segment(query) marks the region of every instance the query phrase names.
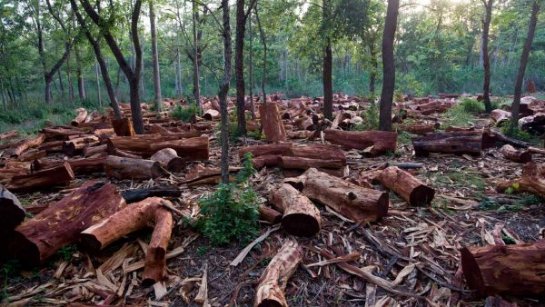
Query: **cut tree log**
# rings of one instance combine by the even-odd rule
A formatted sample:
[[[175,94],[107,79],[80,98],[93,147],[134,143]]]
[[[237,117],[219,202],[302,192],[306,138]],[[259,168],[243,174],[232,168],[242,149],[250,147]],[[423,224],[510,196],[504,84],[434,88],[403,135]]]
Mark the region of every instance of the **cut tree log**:
[[[512,245],[491,245],[482,247],[464,248],[461,249],[461,263],[463,272],[469,288],[477,291],[477,294],[481,297],[498,294],[528,297],[542,297],[545,292],[545,240],[540,240],[533,243],[518,244]]]
[[[0,185],[0,236],[3,236],[14,229],[24,220],[26,213],[25,209],[21,205],[17,197],[9,191],[4,187]]]
[[[111,155],[106,158],[104,166],[107,176],[119,179],[145,179],[156,178],[167,174],[158,162],[150,160],[129,158],[114,156]]]
[[[218,119],[220,116],[220,112],[214,109],[209,109],[204,113],[202,117],[206,120],[211,120]]]
[[[284,183],[280,187],[273,189],[270,197],[270,201],[273,205],[276,208],[283,213],[282,222],[282,227],[290,234],[298,236],[310,237],[315,235],[320,231],[321,225],[321,219],[320,212],[312,202],[293,187],[291,185]]]
[[[66,155],[71,157],[77,154],[81,154],[84,148],[96,145],[100,143],[99,137],[92,135],[87,135],[80,137],[71,139],[63,143],[63,151]]]
[[[254,158],[261,156],[268,155],[284,155],[288,156],[291,155],[291,151],[292,143],[280,143],[276,144],[255,145],[249,146],[239,149],[239,158],[243,158],[246,153],[251,153]]]
[[[315,159],[332,160],[342,161],[343,165],[346,165],[346,156],[343,150],[339,146],[324,144],[310,144],[306,145],[295,145],[291,147],[290,153],[288,156],[300,157],[305,158]]]
[[[208,136],[203,136],[199,137],[195,137],[184,139],[161,142],[151,143],[151,150],[155,152],[162,149],[167,148],[171,148],[175,150],[180,157],[187,161],[208,160],[209,158],[209,140]]]
[[[431,134],[411,139],[415,151],[415,155],[424,157],[429,155],[429,153],[442,153],[461,154],[480,155],[481,153],[483,141],[483,133],[480,131],[461,132],[448,132]]]
[[[512,116],[511,112],[506,111],[501,109],[495,109],[490,113],[490,117],[494,120],[496,126],[500,126],[510,120]]]
[[[41,150],[34,148],[32,149],[27,150],[20,155],[18,159],[19,161],[23,161],[27,162],[28,161],[32,161],[36,159],[42,158],[47,156],[47,151],[45,150]]]
[[[511,188],[516,192],[526,192],[534,194],[543,198],[545,198],[545,164],[538,164],[534,162],[529,162],[524,165],[522,171],[522,175],[519,179],[510,181],[502,181],[498,183],[496,188],[499,192],[503,192],[510,188]]]
[[[410,133],[421,135],[434,132],[434,131],[440,127],[439,123],[435,122],[437,123],[419,123],[407,125],[404,125],[400,126],[401,130],[406,131]]]
[[[310,168],[304,174],[297,178],[303,185],[302,193],[311,199],[319,202],[331,208],[346,217],[359,223],[370,222],[376,221],[383,217],[387,214],[389,205],[389,198],[388,193],[367,188],[365,188],[338,178],[312,168]]]
[[[342,168],[347,164],[341,160],[337,160],[315,159],[299,157],[280,156],[278,161],[279,167],[286,169],[303,169],[305,170],[311,168],[315,168],[338,169]]]
[[[161,204],[164,202],[171,206],[173,205],[168,201],[158,197],[151,197],[126,207],[98,223],[84,230],[81,234],[81,239],[83,244],[92,250],[100,250],[124,236],[154,224],[152,237],[147,249],[144,272],[142,277],[144,285],[151,285],[166,278],[166,252],[171,235],[173,224],[173,220],[171,212]]]
[[[528,148],[529,144],[523,141],[518,140],[510,137],[505,136],[505,135],[495,129],[485,129],[483,132],[483,138],[482,142],[483,142],[482,148],[485,149],[503,145],[508,144],[513,146],[517,148]]]
[[[13,157],[17,157],[21,155],[24,151],[28,150],[29,148],[36,147],[44,143],[45,139],[46,139],[45,134],[41,133],[36,136],[37,137],[27,139],[20,142],[16,144],[16,146],[9,151],[9,155]]]
[[[344,131],[340,130],[326,129],[324,132],[325,136],[325,140],[331,143],[341,145],[346,148],[362,150],[371,155],[379,155],[388,152],[395,152],[397,140],[397,132],[379,131]]]
[[[254,306],[259,307],[266,307],[273,306],[288,307],[284,292],[289,279],[297,269],[297,268],[303,257],[303,251],[296,241],[287,240],[276,254],[260,277],[259,284],[256,291],[256,297]]]
[[[503,146],[502,146],[500,150],[500,151],[506,159],[516,162],[523,163],[531,162],[532,160],[532,153],[528,150],[518,150],[513,147],[513,146],[507,144]]]
[[[123,197],[127,203],[131,203],[143,200],[150,197],[172,197],[177,198],[181,196],[181,190],[176,187],[170,187],[156,187],[150,188],[134,189],[123,191],[122,194]]]
[[[62,152],[63,150],[63,146],[65,141],[60,140],[58,141],[49,141],[44,143],[39,146],[38,147],[39,150],[43,150],[47,152],[48,153]]]
[[[132,122],[130,118],[122,118],[120,119],[113,119],[112,118],[111,123],[116,135],[119,136],[135,136],[136,134],[133,127]]]
[[[275,167],[279,166],[281,156],[279,155],[264,155],[253,158],[252,161],[254,168],[259,170],[260,169],[264,167]]]
[[[260,205],[259,208],[260,219],[269,222],[270,224],[274,224],[279,223],[282,219],[282,213],[279,212],[271,208],[264,205]]]
[[[90,121],[90,118],[87,116],[89,115],[86,109],[84,108],[78,108],[77,110],[76,108],[77,115],[71,123],[73,126],[77,126],[88,121]]]
[[[94,146],[90,146],[83,149],[83,156],[85,157],[89,157],[98,154],[107,154],[108,145],[106,144],[101,144],[103,145]]]
[[[7,187],[9,189],[13,191],[30,191],[38,189],[49,188],[55,186],[59,186],[68,185],[71,181],[75,179],[74,173],[69,163],[65,161],[63,164],[52,168],[39,171],[31,174],[16,176],[12,177]]]
[[[76,242],[79,237],[80,232],[125,206],[125,202],[114,185],[93,181],[89,181],[56,203],[51,204],[44,210],[33,218],[26,221],[17,227],[10,243],[10,248],[25,265],[36,265],[42,263],[62,247]]]
[[[38,159],[33,161],[31,166],[33,170],[41,170],[58,167],[64,163],[68,163],[75,174],[80,175],[87,174],[95,172],[100,172],[104,171],[104,164],[106,160],[106,157],[99,157],[95,158],[87,158],[67,160],[54,160],[46,158]]]
[[[2,133],[0,133],[0,141],[1,141],[17,137],[19,134],[17,130],[12,130]]]
[[[158,162],[166,169],[173,172],[178,172],[185,168],[186,163],[185,163],[184,159],[180,158],[175,150],[171,148],[165,148],[158,151],[150,157],[150,160]]]
[[[409,173],[395,166],[391,166],[381,171],[376,178],[376,180],[380,181],[384,186],[393,191],[412,206],[429,206],[435,194],[435,190],[424,183]]]
[[[279,113],[277,104],[272,102],[270,103],[264,103],[260,104],[259,108],[260,118],[263,130],[267,141],[275,143],[282,142],[287,140],[286,133],[284,126]]]

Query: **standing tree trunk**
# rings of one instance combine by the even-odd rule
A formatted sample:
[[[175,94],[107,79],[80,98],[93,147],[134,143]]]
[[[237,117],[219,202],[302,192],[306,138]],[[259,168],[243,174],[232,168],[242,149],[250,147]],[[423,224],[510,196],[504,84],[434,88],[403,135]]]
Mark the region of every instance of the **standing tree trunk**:
[[[244,6],[245,0],[236,0],[236,16],[235,61],[236,92],[237,122],[238,133],[242,136],[246,136],[245,102],[244,64],[243,54],[245,25]]]
[[[85,82],[82,71],[81,64],[81,59],[80,55],[79,50],[76,45],[75,49],[76,63],[76,71],[77,79],[78,93],[80,100],[86,99]]]
[[[490,99],[490,81],[491,77],[490,66],[490,58],[488,49],[489,39],[489,32],[491,20],[492,10],[494,0],[482,1],[485,6],[485,16],[483,20],[482,46],[483,64],[484,71],[483,94],[483,101],[485,106],[485,110],[488,114],[492,111],[492,107]]]
[[[250,15],[249,24],[249,38],[250,42],[249,51],[249,68],[248,66],[249,72],[249,92],[250,104],[252,119],[254,120],[256,119],[254,103],[253,96],[253,88],[254,84],[253,79],[253,40],[252,21],[251,17]]]
[[[512,118],[511,129],[514,129],[518,124],[520,109],[520,103],[522,92],[522,88],[524,76],[530,52],[534,37],[538,16],[540,8],[538,0],[534,0],[532,7],[532,11],[530,19],[527,37],[524,46],[521,56],[520,63],[517,76],[515,85],[514,98],[511,109],[512,113]]]
[[[383,68],[383,85],[380,103],[380,108],[379,129],[385,131],[390,131],[392,128],[392,107],[395,85],[395,70],[394,47],[394,43],[399,7],[399,0],[388,0],[388,5],[383,36],[382,48]]]
[[[192,21],[193,43],[194,50],[193,55],[193,91],[195,102],[201,109],[200,94],[200,81],[199,60],[199,45],[200,41],[197,29],[197,25],[199,17],[198,12],[197,5],[197,1],[192,1]]]
[[[329,29],[330,17],[330,4],[329,0],[322,0],[322,10],[322,24],[323,30],[326,34],[324,51],[323,62],[323,89],[324,97],[323,108],[324,116],[328,119],[332,120],[333,118],[332,110],[333,98],[332,70],[332,61],[331,39],[328,33]]]
[[[162,101],[160,76],[159,63],[159,58],[157,44],[157,34],[155,20],[155,14],[153,0],[150,0],[149,3],[150,24],[152,51],[153,80],[154,85],[155,99],[155,104],[157,115],[162,111]]]
[[[375,47],[377,33],[376,35],[376,33],[372,35],[372,39],[368,42],[369,44],[369,48],[371,67],[370,72],[369,89],[370,93],[373,97],[374,99],[375,95],[376,83],[378,68],[378,63],[376,45]]]
[[[228,129],[229,123],[227,105],[227,95],[229,90],[231,75],[231,59],[232,53],[231,38],[230,17],[229,0],[222,0],[221,3],[223,15],[223,27],[222,32],[224,47],[224,74],[218,95],[219,96],[221,119],[221,175],[222,183],[226,184],[229,183],[229,133]]]
[[[95,64],[95,72],[97,91],[97,96],[100,108],[101,106],[102,108],[102,99],[101,92],[99,75],[99,71],[100,69],[98,64]]]
[[[264,30],[261,25],[259,17],[257,2],[255,7],[256,21],[259,29],[260,35],[261,40],[263,45],[263,69],[262,73],[261,86],[263,103],[266,103],[266,95],[265,86],[267,75],[267,47],[266,36]]]
[[[182,71],[180,55],[180,45],[179,36],[177,33],[176,40],[177,43],[176,48],[176,97],[181,97],[182,95]]]

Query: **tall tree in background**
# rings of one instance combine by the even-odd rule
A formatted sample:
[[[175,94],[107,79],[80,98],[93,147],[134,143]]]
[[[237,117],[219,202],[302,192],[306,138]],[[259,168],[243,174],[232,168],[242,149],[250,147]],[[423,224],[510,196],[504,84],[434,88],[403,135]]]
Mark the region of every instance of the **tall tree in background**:
[[[381,94],[380,105],[379,129],[385,131],[391,131],[392,127],[392,107],[395,85],[395,70],[394,47],[394,43],[399,7],[399,0],[388,0],[387,12],[385,22],[382,45],[383,75],[383,85]]]
[[[142,0],[136,0],[131,15],[131,36],[135,57],[134,70],[125,58],[118,44],[108,26],[109,23],[100,16],[90,4],[88,0],[80,0],[85,11],[96,25],[100,27],[101,32],[118,63],[121,69],[124,73],[129,83],[130,101],[132,118],[132,122],[136,133],[140,134],[144,133],[144,128],[140,103],[140,96],[139,89],[142,66],[142,51],[138,34],[138,22],[141,8]]]
[[[151,39],[152,51],[153,81],[155,96],[155,108],[159,115],[162,110],[162,101],[161,86],[159,64],[159,57],[157,45],[156,19],[153,0],[149,0],[149,11],[150,25]]]
[[[330,34],[331,28],[331,0],[322,0],[322,31],[325,35],[324,40],[323,67],[322,76],[324,100],[323,104],[323,108],[324,116],[329,119],[333,119],[333,94],[332,71],[333,61],[332,57],[331,38]]]
[[[256,22],[258,26],[260,37],[263,47],[263,65],[262,70],[261,83],[262,99],[263,103],[267,103],[266,96],[265,86],[267,77],[267,38],[264,30],[260,21],[259,15],[259,11],[256,3],[255,7],[254,9],[256,18]]]
[[[483,69],[484,68],[483,95],[483,100],[485,107],[485,111],[488,113],[492,111],[492,107],[490,99],[490,81],[491,77],[490,66],[490,57],[488,49],[489,41],[489,35],[493,4],[494,0],[482,0],[485,8],[485,15],[483,20],[482,43]]]
[[[193,46],[193,58],[192,56],[193,64],[193,91],[195,102],[201,108],[200,95],[200,61],[201,57],[200,46],[200,42],[202,34],[201,30],[198,29],[198,24],[200,23],[199,14],[197,6],[196,0],[192,0],[192,24]]]
[[[523,81],[529,56],[534,37],[540,6],[539,0],[534,0],[533,2],[531,15],[526,39],[523,50],[521,55],[519,67],[515,84],[514,97],[511,110],[512,110],[512,118],[511,129],[517,127],[520,113],[520,102],[522,94],[522,89]]]
[[[224,49],[224,72],[223,79],[221,83],[218,95],[219,97],[221,120],[221,175],[222,183],[229,184],[229,123],[227,105],[227,95],[230,87],[231,71],[232,43],[231,42],[230,14],[229,1],[227,0],[222,0],[221,2],[223,17],[222,33]]]

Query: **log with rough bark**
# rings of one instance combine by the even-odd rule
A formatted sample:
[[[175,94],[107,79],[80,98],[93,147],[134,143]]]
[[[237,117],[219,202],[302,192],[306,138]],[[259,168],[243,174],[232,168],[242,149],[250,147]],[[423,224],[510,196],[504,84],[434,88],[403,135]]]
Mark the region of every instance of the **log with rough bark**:
[[[36,137],[23,140],[15,145],[15,147],[13,148],[8,152],[10,156],[15,157],[17,157],[30,148],[36,147],[44,143],[45,139],[46,139],[45,134],[41,133],[36,136]]]
[[[431,153],[442,153],[461,154],[480,155],[481,153],[483,141],[483,133],[480,131],[471,131],[467,132],[448,132],[431,134],[411,139],[415,152],[415,156],[427,156]]]
[[[339,147],[332,145],[317,144],[299,145],[294,145],[291,143],[281,143],[277,144],[256,145],[244,147],[239,150],[239,157],[242,158],[248,151],[255,158],[262,156],[286,156],[307,158],[312,159],[335,160],[342,161],[344,165],[346,162],[346,157],[343,151]]]
[[[175,150],[180,157],[187,161],[205,160],[209,160],[209,140],[208,136],[202,136],[200,137],[194,137],[186,139],[166,141],[162,142],[156,142],[151,144],[151,150],[155,152],[156,151],[166,148],[171,148]]]
[[[478,295],[482,297],[495,294],[520,296],[527,297],[542,297],[545,292],[545,240],[540,240],[533,243],[518,244],[510,245],[491,245],[482,247],[464,248],[461,249],[461,260],[462,268],[468,287],[473,290],[476,290]]]
[[[525,142],[506,136],[500,132],[495,129],[485,129],[483,132],[483,136],[482,145],[483,149],[502,146],[502,145],[507,144],[511,145],[518,148],[528,148],[529,144]]]
[[[36,159],[42,158],[47,156],[47,151],[45,150],[41,150],[34,148],[32,149],[30,149],[21,154],[18,159],[20,161],[32,161]]]
[[[180,198],[182,191],[176,187],[166,187],[156,187],[150,188],[134,189],[123,191],[122,194],[123,197],[127,203],[131,203],[143,200],[150,197],[169,197]]]
[[[403,125],[399,128],[404,131],[415,134],[422,135],[433,132],[440,127],[439,123],[417,123],[415,124],[411,124]]]
[[[50,204],[47,208],[31,219],[27,220],[17,227],[10,243],[10,248],[24,265],[36,265],[42,263],[65,245],[75,243],[78,239],[81,231],[116,212],[125,206],[125,202],[114,185],[92,181],[88,181],[79,188],[57,202]]]
[[[504,123],[508,122],[511,118],[511,112],[506,111],[501,109],[495,109],[490,113],[490,117],[493,119],[496,126],[500,126]]]
[[[270,201],[274,207],[283,213],[282,222],[281,220],[282,226],[289,234],[308,237],[316,235],[320,231],[321,225],[321,219],[320,212],[310,200],[310,199],[302,194],[289,184],[282,184],[281,186],[272,190],[270,197]]]
[[[284,292],[289,279],[297,269],[297,268],[303,257],[303,251],[296,241],[287,240],[276,254],[260,277],[259,284],[256,291],[256,296],[254,306],[259,307],[267,307],[272,306],[289,307]]]
[[[64,162],[63,164],[49,169],[46,169],[30,174],[12,177],[7,186],[8,189],[15,191],[29,191],[57,186],[68,185],[75,178],[73,170],[68,162]]]
[[[71,139],[63,143],[63,152],[68,156],[73,156],[77,154],[81,154],[84,148],[96,145],[100,143],[100,141],[98,137],[94,135],[88,135],[80,137]]]
[[[391,166],[381,171],[375,179],[379,181],[387,188],[393,191],[412,206],[429,206],[435,194],[435,190],[424,183],[409,173],[395,166]]]
[[[156,178],[165,175],[166,173],[159,163],[155,161],[143,159],[137,159],[114,156],[110,155],[105,160],[104,166],[107,176],[119,179],[145,179]]]
[[[39,150],[43,150],[46,151],[49,155],[49,153],[62,152],[63,150],[63,146],[65,141],[59,140],[57,141],[49,141],[44,143],[39,146],[38,147]]]
[[[82,243],[89,248],[93,250],[100,250],[122,237],[153,224],[154,226],[151,240],[148,246],[145,261],[145,267],[143,275],[143,283],[147,285],[151,285],[166,278],[166,252],[171,235],[173,224],[173,220],[171,212],[161,204],[164,202],[172,206],[170,202],[158,197],[152,197],[130,205],[112,215],[98,223],[84,230],[81,234]]]
[[[68,163],[73,171],[75,175],[82,175],[96,172],[100,172],[104,171],[104,164],[106,160],[106,157],[99,157],[95,158],[86,158],[66,160],[56,160],[45,158],[34,160],[32,163],[32,170],[42,170],[61,166],[64,163]]]
[[[54,127],[44,128],[42,129],[42,133],[45,134],[46,138],[49,140],[67,140],[70,136],[77,135],[82,135],[87,133],[88,132],[84,129],[74,127],[66,126],[56,126],[58,127]]]
[[[108,144],[102,144],[101,145],[95,146],[90,146],[83,149],[83,155],[84,157],[88,157],[93,156],[98,154],[103,155],[107,155]]]
[[[130,118],[122,118],[120,119],[113,119],[112,118],[111,123],[116,135],[119,136],[135,136],[136,134],[133,127],[132,122]]]
[[[311,168],[339,169],[344,167],[347,164],[341,160],[317,159],[298,157],[284,156],[280,156],[278,162],[279,166],[284,169],[301,169],[305,170]]]
[[[166,169],[173,172],[179,172],[184,168],[186,164],[184,159],[180,158],[175,150],[171,148],[165,148],[158,151],[150,157],[150,160],[158,162]]]
[[[251,153],[254,158],[261,156],[270,155],[274,155],[278,156],[283,155],[289,156],[291,153],[292,143],[279,143],[277,144],[255,145],[242,148],[239,151],[239,158],[243,158],[246,153]]]
[[[389,205],[389,198],[388,193],[367,188],[365,188],[319,171],[313,168],[311,168],[298,178],[303,185],[302,193],[311,199],[319,202],[329,207],[338,212],[342,215],[359,223],[366,222],[373,222],[383,217],[387,214]]]
[[[520,178],[516,180],[506,181],[502,181],[498,183],[496,188],[499,192],[503,192],[511,187],[515,192],[526,192],[534,194],[543,198],[545,198],[545,164],[538,164],[534,162],[528,162],[523,167],[522,174]]]
[[[270,102],[272,103],[266,103],[260,104],[259,109],[260,118],[263,130],[267,141],[275,143],[280,142],[286,141],[287,138],[285,129],[278,110],[278,104]]]
[[[532,160],[532,154],[530,151],[526,150],[518,150],[513,147],[513,146],[507,144],[503,146],[502,146],[500,150],[500,151],[505,158],[512,161],[517,162],[524,163],[531,162]]]
[[[324,131],[325,136],[325,140],[331,143],[341,145],[346,148],[363,150],[370,155],[379,155],[388,152],[395,152],[397,141],[397,132],[379,131],[347,131],[328,129]]]
[[[76,117],[72,120],[71,124],[74,126],[77,126],[83,123],[87,122],[91,120],[89,116],[88,111],[84,108],[79,108],[77,109],[76,110]]]
[[[282,219],[282,213],[279,212],[272,208],[268,207],[264,205],[260,205],[259,208],[260,219],[266,221],[271,224],[275,224],[280,222]]]
[[[17,130],[11,130],[6,132],[0,133],[0,141],[1,141],[17,137],[19,135]]]

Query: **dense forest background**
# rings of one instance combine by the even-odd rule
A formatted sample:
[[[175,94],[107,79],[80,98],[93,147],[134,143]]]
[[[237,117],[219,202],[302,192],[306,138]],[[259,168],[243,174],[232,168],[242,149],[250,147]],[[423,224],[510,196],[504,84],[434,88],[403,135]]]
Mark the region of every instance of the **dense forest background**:
[[[322,96],[322,65],[324,41],[330,40],[333,54],[333,91],[347,94],[374,97],[380,93],[381,79],[381,40],[387,3],[380,0],[326,0],[322,1],[282,0],[259,0],[257,7],[260,31],[254,10],[249,13],[244,48],[246,88],[257,94],[264,76],[267,92],[281,92],[289,96]],[[51,79],[52,105],[70,103],[87,105],[108,104],[105,90],[93,49],[83,34],[68,1],[23,0],[2,0],[0,4],[0,99],[4,108],[21,108],[44,101],[44,71],[51,71],[59,64]],[[444,92],[469,93],[482,93],[483,64],[481,40],[485,7],[482,0],[429,0],[425,1],[401,1],[395,44],[396,74],[396,92],[420,96]],[[201,68],[199,78],[202,95],[216,95],[222,78],[223,48],[220,26],[221,12],[218,8],[219,3],[176,0],[159,0],[154,2],[157,19],[157,38],[162,92],[164,97],[192,97],[193,85],[194,25],[199,39]],[[491,92],[496,95],[511,94],[527,29],[530,12],[528,1],[494,1],[490,30]],[[102,14],[124,53],[134,67],[134,50],[130,41],[132,1],[103,1]],[[154,95],[152,77],[152,50],[150,31],[149,7],[145,1],[142,6],[138,31],[143,54],[140,96],[143,101],[151,101]],[[545,19],[540,17],[525,78],[532,79],[540,90],[545,87]],[[119,101],[129,101],[129,83],[103,39],[99,41]],[[324,5],[328,7],[329,21],[324,23]],[[264,63],[263,36],[267,46],[266,67]],[[235,10],[231,9],[231,22],[235,28]],[[229,93],[234,95],[234,86]]]

